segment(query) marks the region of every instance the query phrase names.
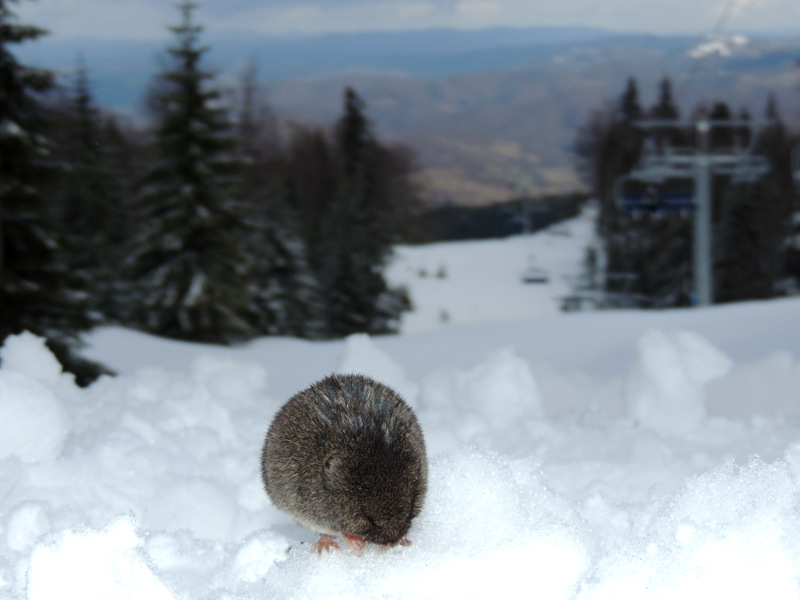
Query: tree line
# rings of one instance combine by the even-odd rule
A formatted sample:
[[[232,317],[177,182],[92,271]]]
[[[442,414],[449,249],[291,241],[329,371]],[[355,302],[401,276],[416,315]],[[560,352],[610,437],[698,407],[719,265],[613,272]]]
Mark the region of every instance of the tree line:
[[[677,124],[681,116],[669,76],[660,81],[657,102],[647,109],[641,105],[636,79],[631,78],[617,100],[593,110],[578,131],[575,146],[578,170],[601,206],[597,227],[605,260],[602,290],[610,304],[656,308],[684,306],[692,304],[692,221],[678,212],[657,212],[648,216],[626,212],[616,200],[617,182],[638,165],[646,146],[650,152],[697,147],[693,134]],[[766,99],[762,126],[753,140],[751,127],[711,126],[707,142],[711,150],[732,151],[738,144],[765,158],[770,169],[765,175],[749,181],[731,174],[713,175],[712,221],[713,285],[715,302],[765,299],[800,291],[800,246],[798,242],[798,216],[790,155],[800,140],[788,131],[772,94]],[[729,120],[754,121],[746,108],[736,113],[727,102],[721,101],[695,107],[690,120],[708,119],[711,123]],[[651,128],[649,139],[635,123],[642,119],[675,121],[675,126]],[[587,264],[598,265],[597,257],[591,257]]]
[[[235,343],[266,334],[328,339],[356,332],[387,333],[396,330],[401,313],[411,307],[405,290],[390,288],[383,277],[383,267],[416,205],[417,194],[411,181],[412,159],[408,151],[378,141],[362,100],[352,88],[344,90],[342,114],[332,127],[277,126],[251,64],[233,95],[220,88],[203,62],[209,49],[201,43],[203,27],[194,21],[195,2],[184,1],[160,70],[147,89],[148,128],[127,126],[95,104],[86,68],[81,64],[69,85],[58,85],[52,73],[20,64],[12,51],[15,44],[32,41],[46,34],[40,27],[18,24],[9,6],[16,0],[0,0],[0,341],[25,329],[45,337],[63,365],[87,384],[104,368],[79,358],[80,333],[99,324],[117,324],[173,338],[210,343]]]

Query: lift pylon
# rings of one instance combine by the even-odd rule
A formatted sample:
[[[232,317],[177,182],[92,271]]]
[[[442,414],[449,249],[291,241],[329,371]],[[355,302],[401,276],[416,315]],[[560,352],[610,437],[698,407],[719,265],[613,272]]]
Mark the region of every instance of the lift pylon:
[[[702,119],[695,121],[657,120],[636,120],[633,125],[649,133],[655,130],[694,130],[695,147],[674,149],[667,145],[658,151],[651,142],[645,145],[644,154],[636,168],[617,182],[617,202],[621,209],[633,212],[654,212],[668,210],[691,210],[693,215],[693,300],[695,305],[710,305],[713,301],[712,256],[712,220],[711,207],[713,174],[729,174],[737,181],[755,181],[769,171],[769,165],[764,157],[753,155],[752,149],[758,130],[769,122],[755,122],[747,120],[716,120]],[[713,149],[709,147],[710,132],[715,128],[734,128],[739,132],[746,128],[749,133],[747,146],[735,143],[733,148]]]

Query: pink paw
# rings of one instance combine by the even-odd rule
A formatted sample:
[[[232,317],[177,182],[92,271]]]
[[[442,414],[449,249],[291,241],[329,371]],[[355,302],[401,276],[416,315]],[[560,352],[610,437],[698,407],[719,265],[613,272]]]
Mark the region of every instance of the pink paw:
[[[333,549],[340,550],[340,547],[338,543],[334,541],[333,537],[329,535],[323,534],[318,541],[311,546],[311,552],[315,552],[319,555],[322,555],[323,551],[327,552]]]

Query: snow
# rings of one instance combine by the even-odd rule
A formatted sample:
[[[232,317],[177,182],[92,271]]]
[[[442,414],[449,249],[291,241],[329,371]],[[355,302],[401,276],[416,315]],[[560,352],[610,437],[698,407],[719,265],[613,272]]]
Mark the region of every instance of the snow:
[[[401,328],[403,333],[415,333],[452,325],[558,315],[561,307],[555,299],[570,293],[570,280],[578,277],[586,245],[575,240],[590,240],[594,226],[595,210],[587,210],[580,218],[573,220],[569,232],[560,226],[551,227],[540,235],[511,237],[501,240],[433,244],[420,246],[399,246],[396,250],[396,258],[387,270],[387,278],[393,285],[404,285],[413,290],[414,311],[403,316]],[[521,286],[521,278],[526,270],[542,265],[545,260],[550,279],[549,285],[531,284]]]
[[[113,521],[101,531],[65,531],[37,546],[31,557],[29,571],[28,597],[32,600],[66,597],[75,597],[84,600],[106,600],[110,598],[168,600],[174,597],[158,579],[147,564],[147,555],[142,551],[143,541],[132,518],[122,517]]]
[[[639,340],[638,360],[627,382],[626,393],[632,415],[642,424],[653,429],[675,435],[696,431],[705,416],[705,385],[711,381],[726,374],[730,367],[730,359],[701,337],[691,332],[680,331],[669,334],[656,330],[648,330]]]
[[[730,57],[734,55],[735,50],[739,47],[747,46],[750,41],[747,37],[740,35],[720,35],[716,34],[710,36],[705,40],[690,50],[687,54],[692,58],[698,60],[708,56],[717,55],[721,57]]]
[[[501,240],[401,249],[394,277],[405,276],[418,312],[403,335],[321,342],[269,337],[235,349],[169,341],[117,328],[100,329],[87,337],[91,356],[119,372],[82,390],[61,370],[42,341],[29,333],[7,339],[0,358],[0,598],[42,600],[71,597],[90,599],[307,598],[485,598],[529,596],[561,600],[751,597],[797,599],[800,587],[800,300],[790,299],[691,310],[562,314],[556,308],[591,236],[585,215],[561,231]],[[270,505],[260,483],[260,445],[272,416],[290,395],[332,372],[365,372],[401,390],[415,409],[426,434],[430,466],[429,493],[409,535],[413,545],[382,551],[370,547],[360,556],[346,549],[320,557],[308,552],[316,536]],[[531,254],[550,274],[549,284],[532,286],[519,282]]]

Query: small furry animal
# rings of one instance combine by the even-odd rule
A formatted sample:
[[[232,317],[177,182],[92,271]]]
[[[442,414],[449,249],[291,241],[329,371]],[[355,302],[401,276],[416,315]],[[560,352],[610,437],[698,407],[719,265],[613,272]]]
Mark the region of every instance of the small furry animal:
[[[411,544],[406,538],[412,521],[421,511],[427,487],[427,461],[423,435],[415,415],[403,399],[389,387],[362,375],[331,375],[293,396],[279,410],[268,430],[261,455],[262,478],[266,492],[275,506],[289,514],[301,524],[321,534],[320,540],[310,548],[318,553],[339,547],[332,537],[341,533],[352,549],[360,552],[368,542],[386,547]]]

